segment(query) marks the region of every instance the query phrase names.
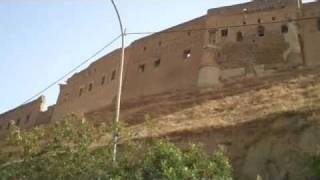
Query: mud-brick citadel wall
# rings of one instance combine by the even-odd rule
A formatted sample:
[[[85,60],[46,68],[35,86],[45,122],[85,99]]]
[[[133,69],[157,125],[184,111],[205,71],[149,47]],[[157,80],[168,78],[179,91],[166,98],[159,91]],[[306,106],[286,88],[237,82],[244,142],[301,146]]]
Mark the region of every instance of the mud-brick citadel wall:
[[[125,60],[123,94],[123,100],[128,101],[144,96],[149,96],[179,90],[186,90],[221,87],[227,82],[234,81],[245,78],[256,78],[273,75],[278,72],[293,71],[297,68],[306,68],[315,67],[320,64],[320,1],[304,4],[300,10],[296,1],[290,0],[255,0],[251,2],[225,7],[209,9],[206,15],[138,40],[134,42],[125,49],[126,56]],[[40,122],[60,120],[67,113],[78,113],[83,114],[114,104],[119,74],[120,49],[117,49],[98,60],[85,69],[69,78],[66,83],[60,86],[60,93],[56,105],[50,108],[47,112],[42,114]],[[9,119],[16,120],[19,116],[14,113],[10,119],[6,112],[1,118],[0,124],[5,127]],[[15,110],[25,109],[25,105]]]
[[[2,114],[0,114],[0,135],[3,133],[7,132],[13,120],[17,126],[24,128],[29,128],[42,124],[48,123],[52,117],[52,115],[54,111],[54,106],[53,106],[46,108],[45,105],[45,99],[43,96],[31,102],[18,107]]]

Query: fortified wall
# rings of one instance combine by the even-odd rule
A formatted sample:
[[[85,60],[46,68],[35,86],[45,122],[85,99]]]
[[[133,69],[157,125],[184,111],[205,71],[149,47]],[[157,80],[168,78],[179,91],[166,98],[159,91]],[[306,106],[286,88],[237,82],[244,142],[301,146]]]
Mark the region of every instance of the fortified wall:
[[[18,107],[2,114],[0,114],[0,134],[7,132],[10,127],[11,123],[14,122],[16,126],[27,129],[38,125],[48,123],[52,117],[52,115],[54,111],[54,106],[52,106],[46,109],[45,104],[45,99],[43,96],[33,101]]]
[[[123,96],[124,102],[141,97],[179,90],[194,90],[205,88],[213,89],[222,87],[228,82],[237,81],[241,79],[271,76],[279,72],[292,71],[303,68],[313,68],[320,64],[320,1],[305,4],[299,9],[297,2],[290,0],[256,0],[252,2],[208,10],[206,15],[138,40],[134,42],[125,49],[125,58]],[[73,75],[66,83],[60,85],[60,93],[55,107],[51,109],[53,121],[59,120],[68,113],[78,113],[82,114],[111,105],[115,100],[118,79],[120,54],[121,50],[117,49],[98,60],[82,71]]]

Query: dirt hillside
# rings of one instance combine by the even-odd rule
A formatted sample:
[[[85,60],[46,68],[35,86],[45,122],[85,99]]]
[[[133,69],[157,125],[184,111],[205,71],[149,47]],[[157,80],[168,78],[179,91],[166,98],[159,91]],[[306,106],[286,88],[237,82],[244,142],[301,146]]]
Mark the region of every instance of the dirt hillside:
[[[234,166],[236,179],[243,180],[255,180],[258,174],[265,180],[296,180],[307,179],[309,175],[305,164],[306,154],[315,152],[320,142],[320,73],[315,69],[289,73],[285,73],[261,79],[239,79],[235,82],[229,82],[219,89],[203,91],[174,92],[141,98],[124,103],[122,107],[122,121],[127,123],[132,132],[134,138],[159,137],[168,137],[182,146],[187,143],[203,143],[210,153],[219,145],[224,146]],[[106,107],[86,115],[89,120],[97,122],[111,122],[113,107]]]

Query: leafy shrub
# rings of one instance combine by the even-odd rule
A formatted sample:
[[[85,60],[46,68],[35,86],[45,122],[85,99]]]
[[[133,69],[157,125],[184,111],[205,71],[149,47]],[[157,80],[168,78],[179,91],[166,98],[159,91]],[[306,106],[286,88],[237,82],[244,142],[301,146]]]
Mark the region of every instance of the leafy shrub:
[[[143,179],[147,180],[150,179],[158,179],[179,180],[183,179],[190,180],[212,179],[221,180],[227,180],[232,179],[232,169],[227,159],[224,155],[222,149],[214,153],[213,156],[209,156],[203,151],[201,147],[196,145],[192,145],[187,151],[183,151],[176,147],[174,144],[167,141],[157,141],[151,148],[147,154],[144,160],[142,168],[143,173]]]
[[[130,141],[121,144],[116,165],[112,160],[112,147],[108,145],[99,146],[99,140],[108,133],[108,129],[104,128],[104,126],[96,127],[84,120],[74,115],[70,115],[65,121],[61,121],[47,127],[38,127],[28,131],[22,131],[12,124],[10,134],[7,141],[7,147],[11,148],[10,152],[1,149],[0,164],[0,180],[36,180],[40,179],[69,180],[93,180],[97,179],[102,180],[106,179],[121,180],[148,180],[152,179],[167,180],[176,180],[180,179],[193,180],[211,179],[218,180],[227,180],[231,179],[232,169],[221,149],[210,156],[203,151],[201,146],[194,145],[186,150],[182,150],[172,143],[165,140],[159,140],[150,144],[139,143]]]
[[[312,154],[311,161],[311,170],[314,176],[318,179],[320,179],[320,154],[319,152],[317,153],[313,155]]]

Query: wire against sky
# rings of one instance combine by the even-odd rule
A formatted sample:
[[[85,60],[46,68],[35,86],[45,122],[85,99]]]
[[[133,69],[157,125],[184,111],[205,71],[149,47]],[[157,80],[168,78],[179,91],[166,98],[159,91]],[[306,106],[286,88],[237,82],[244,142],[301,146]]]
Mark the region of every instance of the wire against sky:
[[[65,79],[68,76],[77,70],[85,64],[95,57],[107,48],[117,41],[121,36],[122,35],[119,35],[116,37],[111,41],[103,47],[94,53],[90,57],[86,59],[78,65],[73,68],[62,76],[55,81],[50,84],[45,88],[39,92],[34,95],[30,98],[23,102],[22,105],[23,105],[40,96],[49,89],[57,84],[61,81]]]
[[[291,22],[296,22],[303,21],[307,20],[318,19],[318,17],[309,17],[305,18],[301,18],[278,21],[275,21],[263,23],[246,24],[230,26],[211,27],[209,28],[190,29],[176,30],[169,30],[154,32],[133,32],[125,33],[125,35],[137,35],[156,34],[177,33],[180,32],[201,31],[205,31],[217,29],[232,28],[244,27],[249,26],[254,26],[271,24],[275,24]],[[85,64],[95,57],[104,50],[110,46],[122,36],[120,35],[119,35],[115,38],[109,43],[97,51],[91,56],[81,63],[65,74],[61,77],[33,96],[25,101],[22,105],[27,103],[36,98],[40,96],[49,89],[55,85],[77,70]]]

